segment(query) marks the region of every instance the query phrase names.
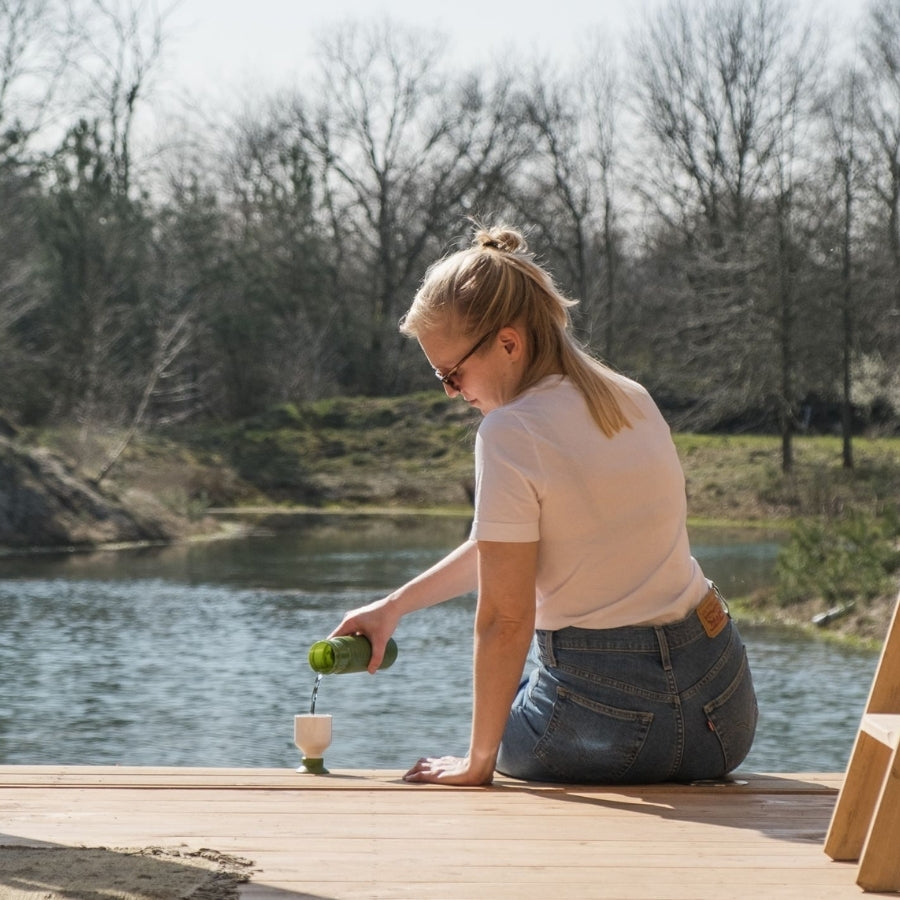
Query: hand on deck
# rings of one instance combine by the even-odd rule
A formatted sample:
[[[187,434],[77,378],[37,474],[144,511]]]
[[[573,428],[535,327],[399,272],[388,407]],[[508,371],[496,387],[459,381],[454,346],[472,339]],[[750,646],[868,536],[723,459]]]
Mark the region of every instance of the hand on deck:
[[[406,782],[433,783],[462,786],[473,786],[491,784],[493,777],[493,765],[488,768],[475,766],[468,757],[443,756],[443,757],[420,758],[404,776]]]

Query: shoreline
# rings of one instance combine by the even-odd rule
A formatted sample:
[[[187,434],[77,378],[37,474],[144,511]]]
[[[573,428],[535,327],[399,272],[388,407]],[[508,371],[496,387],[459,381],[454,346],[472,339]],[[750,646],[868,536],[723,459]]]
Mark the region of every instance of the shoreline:
[[[855,625],[851,610],[845,615],[824,625],[817,624],[812,617],[827,611],[827,605],[819,601],[810,601],[798,606],[805,611],[803,615],[791,607],[784,608],[771,601],[755,602],[746,598],[727,599],[731,613],[738,625],[753,628],[775,628],[781,631],[788,631],[807,638],[876,654],[881,650],[896,600],[895,598],[882,597],[872,601],[856,613],[866,618],[865,625]],[[872,619],[873,614],[881,618],[876,622]]]
[[[204,512],[205,528],[202,524],[196,532],[182,534],[165,541],[111,542],[85,545],[20,548],[0,547],[0,560],[48,555],[107,553],[227,540],[240,540],[251,536],[260,525],[251,520],[303,518],[322,519],[428,518],[439,519],[463,519],[471,517],[472,508],[452,507],[430,507],[426,508],[369,506],[317,507],[261,504],[245,506],[213,507]],[[880,649],[894,603],[893,598],[879,598],[856,610],[852,605],[831,618],[825,626],[815,624],[812,618],[829,613],[825,601],[813,601],[789,607],[781,607],[768,596],[727,597],[732,614],[737,622],[752,627],[771,627],[795,632],[809,638],[857,648],[874,653]],[[733,532],[760,531],[782,536],[788,530],[785,522],[766,521],[738,522],[716,518],[692,517],[688,528],[711,528]],[[216,523],[211,531],[210,522]]]
[[[12,547],[0,545],[0,559],[6,559],[18,556],[60,555],[72,554],[109,553],[131,550],[170,547],[182,544],[211,542],[221,540],[237,539],[248,536],[252,530],[237,524],[229,528],[226,523],[219,531],[190,533],[167,539],[112,542],[101,542],[89,544],[77,544],[23,547]]]

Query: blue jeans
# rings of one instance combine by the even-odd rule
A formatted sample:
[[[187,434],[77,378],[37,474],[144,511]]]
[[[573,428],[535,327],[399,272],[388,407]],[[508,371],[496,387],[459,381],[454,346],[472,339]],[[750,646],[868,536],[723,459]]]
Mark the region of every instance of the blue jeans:
[[[680,621],[662,626],[633,626],[609,629],[564,628],[558,631],[537,631],[535,641],[540,661],[520,687],[508,719],[496,766],[500,773],[527,780],[581,783],[648,783],[719,778],[738,766],[750,750],[758,717],[757,702],[743,641],[729,616],[718,634],[711,638],[695,611]]]

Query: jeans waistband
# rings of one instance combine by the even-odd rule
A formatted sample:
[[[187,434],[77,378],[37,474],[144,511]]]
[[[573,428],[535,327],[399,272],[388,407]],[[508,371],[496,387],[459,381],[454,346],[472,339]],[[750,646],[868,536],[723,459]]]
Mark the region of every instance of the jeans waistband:
[[[588,629],[569,627],[554,631],[536,630],[536,638],[542,662],[550,666],[556,665],[558,652],[579,651],[591,652],[606,651],[659,652],[661,637],[669,649],[675,649],[698,640],[708,640],[720,634],[731,621],[727,606],[716,588],[713,584],[699,605],[681,620],[661,625],[641,625],[602,629]]]

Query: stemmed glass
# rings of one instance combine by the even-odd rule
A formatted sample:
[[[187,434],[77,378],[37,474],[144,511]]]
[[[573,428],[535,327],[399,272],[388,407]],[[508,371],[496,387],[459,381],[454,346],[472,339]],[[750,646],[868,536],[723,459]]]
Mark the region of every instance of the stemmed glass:
[[[294,716],[294,742],[303,754],[301,764],[296,771],[301,773],[318,774],[329,774],[324,765],[324,752],[330,744],[332,739],[332,716],[328,714],[301,714]]]

